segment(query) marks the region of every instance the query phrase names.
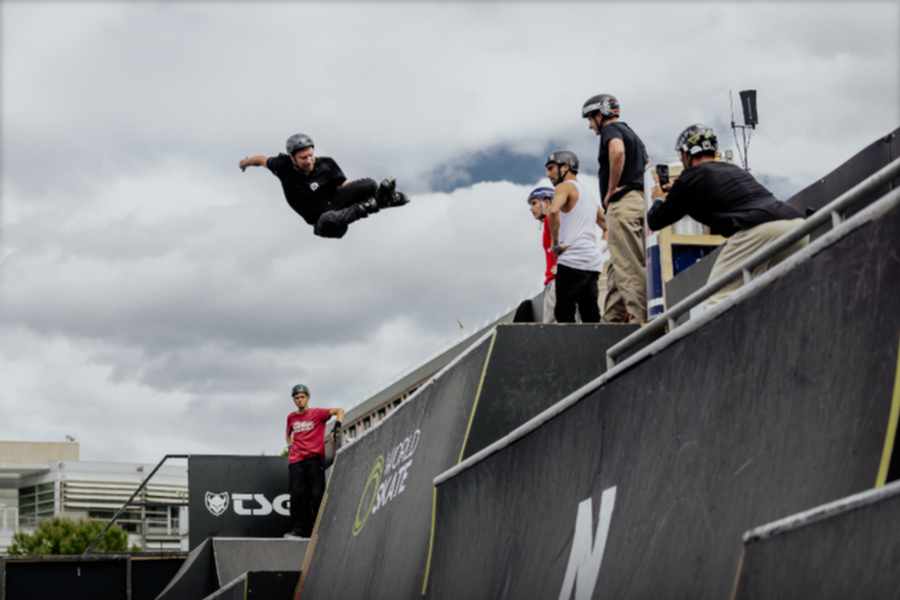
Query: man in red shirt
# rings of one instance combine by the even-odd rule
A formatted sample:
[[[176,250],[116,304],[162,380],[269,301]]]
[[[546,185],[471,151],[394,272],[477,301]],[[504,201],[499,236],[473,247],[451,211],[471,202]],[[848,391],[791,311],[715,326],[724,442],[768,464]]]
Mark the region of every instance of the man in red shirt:
[[[553,187],[538,187],[531,191],[527,199],[531,212],[535,219],[542,222],[542,242],[545,256],[546,266],[544,280],[544,285],[542,319],[542,323],[554,323],[555,291],[555,286],[554,282],[557,262],[557,256],[552,250],[552,239],[546,215],[551,201],[554,195]]]
[[[339,429],[344,416],[344,410],[339,408],[309,408],[310,393],[307,386],[300,384],[292,387],[292,397],[298,410],[288,414],[286,426],[286,439],[289,449],[289,465],[290,505],[292,528],[287,537],[310,537],[325,489],[324,457],[325,453],[324,440],[326,423],[332,416],[336,417],[335,430]]]

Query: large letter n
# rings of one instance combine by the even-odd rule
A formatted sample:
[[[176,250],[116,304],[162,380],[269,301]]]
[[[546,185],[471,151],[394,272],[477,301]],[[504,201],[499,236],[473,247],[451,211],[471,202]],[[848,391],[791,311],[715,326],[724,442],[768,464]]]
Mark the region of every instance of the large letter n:
[[[589,600],[593,594],[603,557],[616,495],[616,486],[603,490],[596,532],[592,537],[593,529],[592,524],[593,506],[591,496],[579,504],[569,560],[558,600],[572,600],[573,588],[575,592],[575,600]]]

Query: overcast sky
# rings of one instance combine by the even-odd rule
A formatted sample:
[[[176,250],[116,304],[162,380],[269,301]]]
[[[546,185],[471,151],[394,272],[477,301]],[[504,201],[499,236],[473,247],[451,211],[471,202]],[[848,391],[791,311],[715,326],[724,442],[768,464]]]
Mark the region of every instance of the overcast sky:
[[[83,460],[155,461],[166,453],[275,453],[281,449],[291,384],[305,382],[316,405],[352,407],[541,288],[543,268],[538,226],[526,209],[525,194],[542,176],[543,154],[553,146],[575,149],[592,190],[597,141],[579,115],[584,99],[599,92],[614,93],[623,105],[623,118],[643,137],[654,161],[672,162],[674,139],[684,126],[700,120],[716,128],[723,147],[731,147],[729,90],[758,89],[760,125],[751,142],[751,167],[783,197],[800,190],[899,124],[897,3],[698,4],[520,3],[430,5],[367,3],[2,3],[2,189],[0,253],[0,439],[61,441],[68,433],[80,441]],[[335,157],[350,178],[396,176],[413,201],[355,224],[343,240],[320,239],[284,202],[277,179],[263,168],[240,173],[236,163],[247,154],[277,154],[287,136],[299,130],[314,136],[319,154]]]

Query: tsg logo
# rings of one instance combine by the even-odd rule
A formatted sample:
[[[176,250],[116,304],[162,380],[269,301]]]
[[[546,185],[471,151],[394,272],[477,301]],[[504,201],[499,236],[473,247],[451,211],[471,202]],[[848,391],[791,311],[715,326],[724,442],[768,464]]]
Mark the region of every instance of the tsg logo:
[[[234,513],[240,516],[267,516],[274,512],[283,516],[289,516],[290,494],[280,494],[271,503],[263,494],[255,493],[231,493],[227,492],[215,493],[207,491],[204,498],[206,507],[213,516],[220,517],[227,511],[230,503],[233,507]]]
[[[229,496],[227,492],[219,493],[214,493],[207,491],[205,494],[205,503],[206,507],[210,513],[217,517],[222,515],[227,509],[229,505]]]

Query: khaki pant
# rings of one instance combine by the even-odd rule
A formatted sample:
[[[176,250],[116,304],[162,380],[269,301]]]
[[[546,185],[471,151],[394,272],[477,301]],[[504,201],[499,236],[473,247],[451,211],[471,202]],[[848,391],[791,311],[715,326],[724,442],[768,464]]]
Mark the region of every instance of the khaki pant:
[[[746,259],[768,243],[802,224],[804,219],[790,219],[767,222],[736,233],[729,238],[724,245],[711,270],[708,281],[711,281],[735,268]],[[809,243],[809,238],[806,236],[754,268],[752,272],[755,277],[763,273]],[[739,275],[708,299],[705,303],[709,307],[720,302],[740,287],[743,283],[743,278]]]
[[[642,323],[646,321],[646,269],[644,239],[644,228],[645,206],[643,195],[637,191],[630,191],[617,201],[610,204],[607,211],[608,239],[608,247],[611,255],[610,266],[607,276],[607,296],[602,319],[611,322],[637,322]]]
[[[611,262],[607,260],[603,265],[603,266],[598,279],[598,306],[601,316],[605,315],[605,310],[608,293],[608,274]]]

